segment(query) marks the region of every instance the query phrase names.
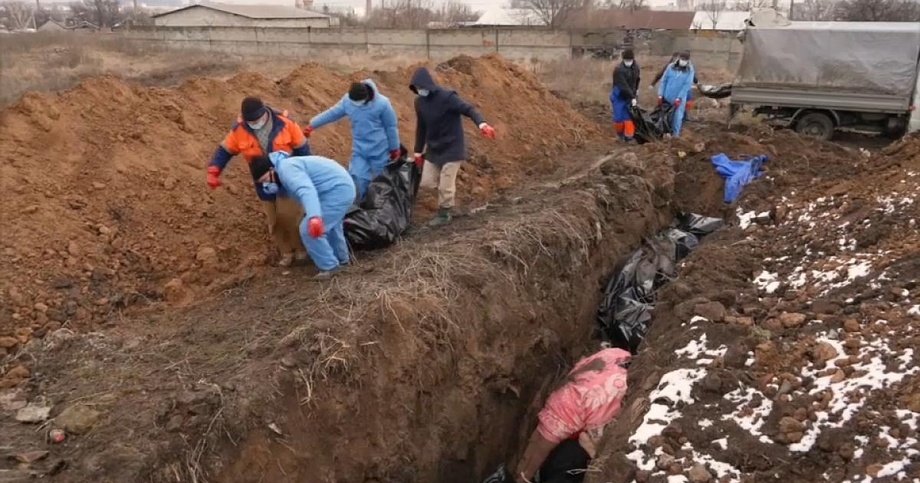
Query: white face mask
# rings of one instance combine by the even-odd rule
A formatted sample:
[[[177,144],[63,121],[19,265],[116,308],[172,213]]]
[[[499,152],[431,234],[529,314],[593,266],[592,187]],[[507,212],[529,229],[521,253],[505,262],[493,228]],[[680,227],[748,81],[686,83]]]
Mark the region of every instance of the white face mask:
[[[634,61],[632,60],[625,60],[624,63],[625,66],[630,67],[633,65]]]
[[[679,61],[678,59],[678,65],[682,67],[686,67],[688,65],[689,61],[684,59],[680,59]]]
[[[427,97],[430,93],[430,91],[426,89],[417,89],[417,92],[419,96],[423,97]]]
[[[249,122],[247,123],[251,130],[258,130],[262,128],[266,123],[268,118],[264,115],[260,119],[254,122]]]

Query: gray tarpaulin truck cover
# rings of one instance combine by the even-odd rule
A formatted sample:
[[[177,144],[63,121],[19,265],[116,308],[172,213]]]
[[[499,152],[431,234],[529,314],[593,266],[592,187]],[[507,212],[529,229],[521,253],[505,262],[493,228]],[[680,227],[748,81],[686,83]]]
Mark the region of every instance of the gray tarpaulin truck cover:
[[[920,23],[910,22],[792,22],[789,26],[754,27],[747,31],[742,60],[734,86],[771,88],[832,90],[837,91],[910,97],[916,85],[920,55]]]

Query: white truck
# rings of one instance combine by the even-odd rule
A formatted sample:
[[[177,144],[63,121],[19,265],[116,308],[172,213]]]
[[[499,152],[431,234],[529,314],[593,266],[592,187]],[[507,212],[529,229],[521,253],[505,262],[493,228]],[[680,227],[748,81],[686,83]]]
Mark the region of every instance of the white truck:
[[[771,122],[791,127],[803,134],[829,140],[839,128],[883,134],[897,137],[907,132],[920,131],[920,22],[788,22],[784,25],[749,28],[744,35],[744,49],[741,64],[731,88],[731,111],[733,116],[744,106],[752,108],[755,115],[765,116]]]

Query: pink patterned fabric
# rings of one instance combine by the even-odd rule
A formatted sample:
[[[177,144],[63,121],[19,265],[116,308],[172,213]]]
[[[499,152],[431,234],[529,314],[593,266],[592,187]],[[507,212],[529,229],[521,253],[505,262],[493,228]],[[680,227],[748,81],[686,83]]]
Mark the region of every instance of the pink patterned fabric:
[[[600,430],[617,416],[621,409],[621,402],[627,391],[627,370],[619,365],[631,359],[630,353],[620,349],[605,349],[579,361],[569,374],[566,384],[552,393],[538,416],[538,431],[547,440],[557,444],[566,439],[577,437],[581,432]]]

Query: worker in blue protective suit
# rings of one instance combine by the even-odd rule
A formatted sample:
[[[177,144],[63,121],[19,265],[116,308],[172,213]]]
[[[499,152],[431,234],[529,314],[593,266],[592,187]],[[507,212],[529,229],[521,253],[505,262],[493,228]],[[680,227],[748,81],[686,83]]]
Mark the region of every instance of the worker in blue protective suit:
[[[690,60],[690,54],[686,52],[680,52],[677,61],[667,67],[658,88],[658,102],[660,106],[666,102],[674,106],[674,112],[672,120],[672,134],[677,138],[680,134],[685,115],[687,100],[694,82],[695,74],[695,69]]]
[[[304,131],[308,138],[315,129],[338,121],[347,116],[351,124],[353,143],[349,171],[356,187],[358,201],[362,200],[371,181],[383,171],[388,162],[396,160],[400,153],[399,149],[400,145],[396,113],[389,99],[381,94],[373,80],[368,79],[352,84],[348,92],[336,105],[312,119]]]
[[[338,269],[351,261],[344,231],[343,220],[354,200],[356,192],[354,183],[348,172],[335,161],[319,156],[300,156],[292,157],[283,152],[275,152],[266,157],[259,157],[253,160],[250,167],[253,178],[267,192],[276,192],[282,188],[303,207],[305,215],[300,224],[301,239],[318,270],[317,279],[331,278]]]

